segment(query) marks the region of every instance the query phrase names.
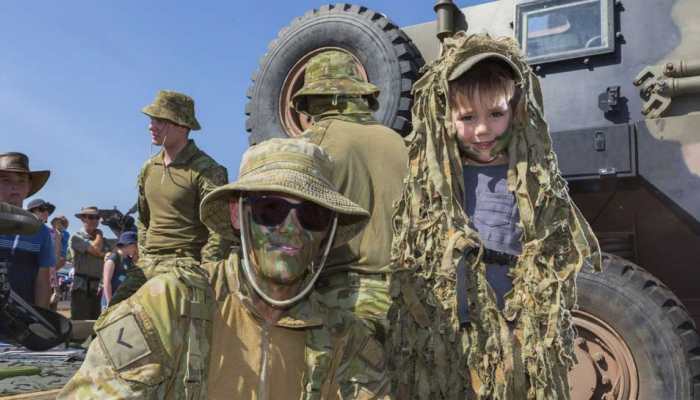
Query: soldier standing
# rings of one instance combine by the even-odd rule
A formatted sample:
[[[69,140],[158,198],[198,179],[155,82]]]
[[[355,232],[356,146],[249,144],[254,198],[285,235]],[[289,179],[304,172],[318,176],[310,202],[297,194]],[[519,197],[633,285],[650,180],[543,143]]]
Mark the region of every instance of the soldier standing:
[[[164,270],[158,268],[164,260],[176,258],[183,262],[197,264],[201,261],[218,261],[225,258],[228,247],[215,232],[208,231],[199,219],[199,205],[202,198],[216,187],[228,183],[227,170],[197,147],[189,137],[190,131],[201,129],[196,117],[193,99],[184,94],[172,91],[160,91],[153,103],[143,108],[142,112],[150,117],[149,129],[152,143],[163,148],[160,152],[146,161],[138,177],[138,233],[140,260],[138,268],[134,268],[113,298],[112,304],[120,301],[135,291],[147,279]]]
[[[59,395],[59,399],[128,398],[151,399],[231,398],[242,399],[387,399],[389,388],[385,372],[383,348],[372,337],[367,327],[350,314],[326,308],[312,290],[330,248],[344,244],[366,222],[367,212],[337,192],[329,181],[333,163],[321,148],[302,140],[273,139],[249,149],[243,157],[239,180],[211,192],[201,203],[202,221],[227,240],[241,237],[242,249],[231,253],[228,260],[203,265],[203,269],[180,264],[150,280],[128,300],[108,310],[95,327],[97,334],[80,369]]]
[[[102,232],[98,227],[100,217],[97,207],[89,206],[81,209],[75,216],[83,222],[83,229],[75,233],[70,239],[70,246],[73,257],[74,272],[74,279],[71,291],[71,320],[93,320],[98,318],[101,312],[99,288],[102,277],[103,258],[109,249]]]
[[[407,151],[401,137],[394,131],[382,125],[374,119],[372,112],[377,110],[379,89],[374,85],[363,80],[357,72],[355,62],[349,54],[339,51],[326,51],[312,58],[306,66],[304,86],[292,97],[295,109],[310,116],[314,124],[303,134],[306,138],[319,145],[331,156],[336,166],[332,175],[332,181],[342,194],[369,211],[371,216],[366,228],[346,245],[333,250],[329,256],[327,269],[319,282],[319,291],[339,307],[351,311],[379,328],[385,327],[386,313],[390,303],[387,274],[389,270],[392,235],[392,220],[393,203],[401,197],[403,180],[407,173]]]

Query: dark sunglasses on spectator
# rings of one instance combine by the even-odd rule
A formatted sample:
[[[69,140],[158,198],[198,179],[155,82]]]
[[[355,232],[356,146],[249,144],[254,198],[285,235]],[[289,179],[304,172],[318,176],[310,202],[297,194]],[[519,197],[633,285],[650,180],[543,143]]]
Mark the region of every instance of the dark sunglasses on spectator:
[[[308,201],[304,201],[294,204],[280,197],[264,195],[248,197],[246,201],[250,204],[251,208],[252,219],[258,224],[270,227],[278,226],[285,220],[292,209],[296,210],[297,219],[303,228],[312,231],[323,231],[329,226],[333,217],[333,212],[330,210]]]
[[[51,209],[49,207],[45,206],[39,206],[34,208],[31,210],[36,210],[40,212],[49,212]]]
[[[88,220],[98,220],[100,217],[96,215],[83,215],[83,219],[84,218]]]

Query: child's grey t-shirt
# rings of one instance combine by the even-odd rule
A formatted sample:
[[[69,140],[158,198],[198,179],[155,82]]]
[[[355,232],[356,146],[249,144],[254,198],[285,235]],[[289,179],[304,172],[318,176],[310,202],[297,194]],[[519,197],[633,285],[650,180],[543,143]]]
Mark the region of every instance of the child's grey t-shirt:
[[[507,189],[507,164],[487,166],[464,166],[465,200],[464,208],[473,227],[477,230],[485,248],[498,252],[514,255],[520,255],[522,248],[521,240],[522,230],[517,224],[519,220],[519,213],[514,194]],[[488,264],[486,270],[487,278],[496,293],[499,307],[503,309],[503,297],[512,287],[512,279],[507,275],[510,265]]]

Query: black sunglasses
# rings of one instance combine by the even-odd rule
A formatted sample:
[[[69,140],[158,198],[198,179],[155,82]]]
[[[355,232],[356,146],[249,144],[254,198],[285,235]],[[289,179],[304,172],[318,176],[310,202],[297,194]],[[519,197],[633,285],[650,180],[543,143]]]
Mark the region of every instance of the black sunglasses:
[[[36,207],[32,210],[36,210],[40,212],[49,212],[51,209],[49,207],[45,206],[39,206],[37,207]]]
[[[83,215],[83,218],[90,220],[96,220],[100,218],[99,216],[95,215]]]
[[[250,204],[251,208],[252,219],[258,224],[273,227],[282,223],[286,218],[292,209],[296,210],[296,214],[300,224],[303,228],[312,231],[323,231],[330,225],[334,212],[309,201],[303,201],[297,204],[293,204],[282,198],[274,196],[252,196],[245,200]]]

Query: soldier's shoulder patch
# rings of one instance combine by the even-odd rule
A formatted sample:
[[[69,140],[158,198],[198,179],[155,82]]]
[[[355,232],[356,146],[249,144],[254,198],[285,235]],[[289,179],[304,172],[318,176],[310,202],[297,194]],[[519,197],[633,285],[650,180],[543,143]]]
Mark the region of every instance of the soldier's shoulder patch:
[[[151,354],[152,352],[141,327],[134,314],[130,313],[122,316],[112,321],[109,321],[97,330],[97,337],[105,352],[116,370],[120,370]]]

